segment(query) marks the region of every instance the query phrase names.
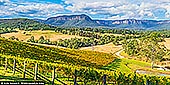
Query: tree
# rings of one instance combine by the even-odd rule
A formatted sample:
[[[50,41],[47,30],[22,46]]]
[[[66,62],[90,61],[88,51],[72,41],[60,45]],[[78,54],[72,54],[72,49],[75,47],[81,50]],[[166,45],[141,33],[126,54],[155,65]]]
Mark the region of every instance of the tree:
[[[38,41],[38,43],[39,43],[43,44],[45,39],[43,36],[41,36]]]
[[[147,59],[150,59],[151,61],[151,68],[155,67],[154,66],[154,64],[155,60],[159,60],[160,61],[163,57],[164,56],[166,55],[167,51],[166,47],[157,43],[159,42],[154,40],[156,39],[153,37],[151,38],[145,38],[141,41],[139,47],[140,45],[140,50],[139,55],[147,57]]]
[[[162,39],[159,34],[155,33],[150,33],[152,34],[143,37],[139,40],[129,40],[125,42],[124,41],[123,48],[124,48],[126,53],[132,56],[134,55],[141,56],[147,58],[147,62],[149,59],[151,62],[151,68],[155,67],[154,66],[155,59],[156,60],[160,61],[163,57],[164,56],[167,54],[167,50],[165,46],[158,44],[158,42],[163,41],[160,39]]]
[[[31,36],[31,38],[27,40],[27,42],[31,42],[35,43],[34,36]]]
[[[124,48],[126,53],[127,53],[131,56],[138,55],[139,52],[138,51],[139,42],[136,40],[127,40],[129,41],[124,41],[124,43],[123,48]]]

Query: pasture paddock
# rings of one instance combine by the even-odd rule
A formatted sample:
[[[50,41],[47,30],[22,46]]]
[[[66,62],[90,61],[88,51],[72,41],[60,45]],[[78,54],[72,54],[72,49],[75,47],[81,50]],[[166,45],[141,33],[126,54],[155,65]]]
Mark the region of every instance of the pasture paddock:
[[[121,47],[123,46],[116,46],[112,43],[108,43],[110,44],[100,45],[88,47],[83,47],[79,49],[82,50],[86,50],[95,51],[107,53],[114,53],[123,48]]]
[[[37,40],[38,39],[42,36],[46,39],[50,39],[50,41],[56,41],[60,39],[65,39],[76,38],[74,37],[78,38],[82,38],[84,37],[73,35],[69,35],[65,34],[57,33],[54,31],[47,30],[43,31],[39,30],[33,31],[26,31],[18,30],[18,32],[7,33],[5,34],[1,34],[1,37],[9,38],[13,36],[19,39],[20,40],[26,41],[32,37],[30,36],[35,36],[33,37]]]

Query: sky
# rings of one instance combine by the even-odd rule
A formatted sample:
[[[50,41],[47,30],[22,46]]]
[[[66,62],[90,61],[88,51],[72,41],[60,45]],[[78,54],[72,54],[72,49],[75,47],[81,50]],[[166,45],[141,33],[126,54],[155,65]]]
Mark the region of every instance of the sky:
[[[21,18],[40,19],[46,19],[50,17],[55,17],[61,15],[75,15],[84,14],[88,15],[93,19],[113,20],[128,19],[155,20],[170,20],[170,0],[0,0],[0,18]]]

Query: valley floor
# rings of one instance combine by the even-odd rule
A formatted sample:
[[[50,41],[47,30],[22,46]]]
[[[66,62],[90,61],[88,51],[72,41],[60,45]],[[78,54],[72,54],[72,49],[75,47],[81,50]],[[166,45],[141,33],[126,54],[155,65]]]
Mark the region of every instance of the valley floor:
[[[123,48],[122,47],[121,45],[117,46],[113,45],[113,43],[108,43],[110,44],[100,45],[87,47],[83,47],[79,49],[82,50],[86,50],[95,51],[107,53],[112,53],[113,54]]]
[[[65,34],[57,33],[54,31],[47,30],[43,31],[39,30],[33,31],[28,31],[16,30],[19,32],[15,32],[9,33],[1,34],[1,37],[9,38],[13,36],[19,39],[20,40],[25,41],[26,42],[29,38],[30,40],[31,36],[35,36],[33,37],[37,40],[42,36],[46,39],[50,39],[50,41],[56,41],[60,39],[65,39],[76,38],[74,37],[79,38],[84,38],[80,36],[70,35]]]
[[[118,70],[124,72],[134,72],[138,69],[149,70],[153,70],[151,69],[150,68],[150,63],[145,62],[137,60],[130,59],[126,59],[126,56],[123,56],[122,53],[123,52],[122,47],[121,45],[117,46],[113,45],[113,43],[108,43],[110,44],[101,45],[86,47],[79,48],[79,50],[95,51],[105,53],[111,54],[115,56],[117,56],[117,58],[112,60],[114,61],[112,62],[106,66],[104,66],[104,69]],[[53,41],[61,39],[66,39],[78,37],[76,38],[83,38],[79,36],[69,35],[68,35],[57,33],[53,31],[42,31],[38,30],[40,31],[34,31],[30,32],[26,31],[20,31],[16,33],[9,33],[3,34],[0,36],[7,38],[14,36],[25,42],[27,42],[25,41],[31,37],[31,36],[35,36],[36,40],[37,39],[41,36],[45,36],[44,37],[49,39]],[[58,48],[66,48],[64,47],[52,45],[41,44],[35,43],[30,43],[32,44],[44,46]],[[165,41],[167,42],[162,42],[169,50],[170,48],[170,38],[166,38]],[[120,36],[122,35],[117,35]],[[159,70],[158,72],[160,72]],[[24,33],[25,32],[27,33]]]

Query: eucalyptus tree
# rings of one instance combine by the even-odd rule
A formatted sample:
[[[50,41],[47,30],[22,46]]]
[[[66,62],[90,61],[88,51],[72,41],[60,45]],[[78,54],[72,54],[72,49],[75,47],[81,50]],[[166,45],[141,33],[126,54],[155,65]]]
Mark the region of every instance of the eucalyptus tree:
[[[141,41],[139,45],[140,47],[139,48],[140,50],[139,55],[143,56],[150,60],[151,60],[151,67],[153,68],[155,60],[159,60],[160,61],[163,57],[164,56],[167,54],[167,50],[165,46],[164,45],[160,45],[158,42],[160,39],[156,37],[153,37],[153,36],[149,38],[145,38],[141,39]]]
[[[159,61],[167,54],[167,50],[165,46],[163,45],[161,45],[157,42],[163,41],[163,38],[157,33],[152,33],[139,39],[133,40],[135,39],[131,40],[125,40],[124,44],[123,42],[123,47],[125,50],[125,52],[131,56],[141,56],[146,58],[148,60],[146,61],[151,61],[151,67],[152,69],[156,60]]]

